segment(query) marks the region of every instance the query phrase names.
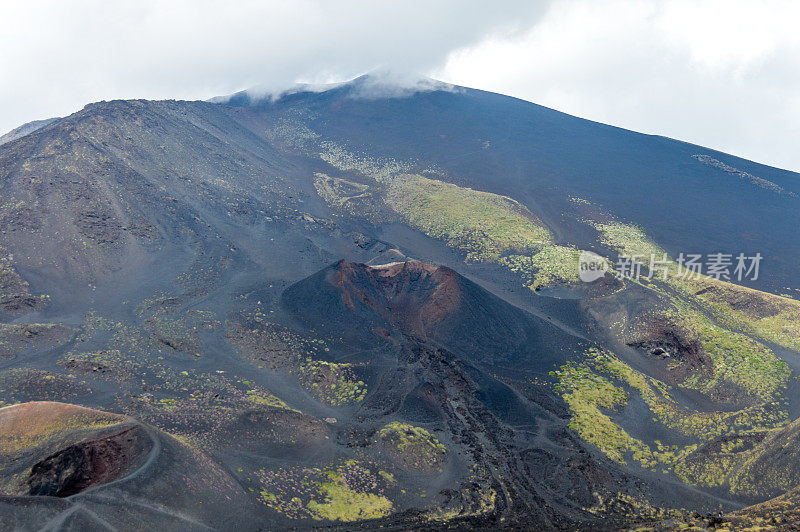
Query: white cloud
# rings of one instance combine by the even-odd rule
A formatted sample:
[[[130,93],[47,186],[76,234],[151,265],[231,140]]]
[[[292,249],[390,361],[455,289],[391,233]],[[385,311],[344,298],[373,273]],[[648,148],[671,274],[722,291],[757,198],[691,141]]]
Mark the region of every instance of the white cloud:
[[[244,1],[202,0],[71,0],[50,0],[35,2],[4,2],[0,25],[0,133],[32,119],[67,114],[94,100],[118,98],[169,98],[202,99],[260,85],[265,92],[281,91],[299,81],[315,84],[344,80],[378,67],[427,74],[447,82],[506,93],[573,114],[645,132],[663,134],[717,148],[763,162],[800,170],[800,152],[795,145],[800,132],[800,33],[793,27],[800,18],[800,5],[790,0],[627,0],[579,0],[483,2],[477,1],[302,0]]]
[[[800,133],[800,35],[794,26],[800,18],[800,4],[789,1],[757,2],[736,1],[652,1],[582,0],[554,3],[544,17],[534,22],[528,31],[514,35],[496,34],[479,43],[454,51],[435,75],[444,80],[510,94],[576,115],[641,131],[662,134],[712,147],[774,165],[800,170],[800,154],[795,146]]]
[[[403,71],[399,72],[390,69],[378,68],[362,74],[351,79],[318,83],[299,82],[289,87],[283,86],[276,87],[267,85],[262,85],[249,88],[245,91],[249,97],[255,100],[267,99],[273,100],[285,95],[300,92],[323,92],[337,88],[347,84],[351,85],[350,98],[366,99],[403,98],[419,92],[441,91],[456,92],[462,90],[460,87],[433,79],[418,73]],[[229,101],[233,94],[228,94],[212,98],[212,102],[224,102]]]
[[[184,0],[70,0],[28,2],[3,1],[0,24],[0,98],[4,109],[0,116],[0,131],[9,129],[25,121],[72,112],[90,101],[118,98],[174,98],[203,99],[259,85],[279,89],[300,81],[319,83],[349,78],[377,67],[426,72],[440,65],[452,49],[479,41],[488,33],[522,20],[533,20],[546,3],[517,0],[507,2],[502,9],[484,2],[406,0],[402,3],[388,0],[274,0],[270,1]]]

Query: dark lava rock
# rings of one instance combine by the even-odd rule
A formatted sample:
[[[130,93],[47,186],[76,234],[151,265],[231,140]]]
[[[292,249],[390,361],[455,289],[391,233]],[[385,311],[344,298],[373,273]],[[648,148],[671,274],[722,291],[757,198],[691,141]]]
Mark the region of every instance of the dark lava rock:
[[[105,484],[126,475],[142,460],[152,442],[145,432],[140,427],[134,427],[110,436],[88,440],[68,447],[44,459],[33,466],[27,481],[28,495],[67,497],[83,491],[94,486]]]

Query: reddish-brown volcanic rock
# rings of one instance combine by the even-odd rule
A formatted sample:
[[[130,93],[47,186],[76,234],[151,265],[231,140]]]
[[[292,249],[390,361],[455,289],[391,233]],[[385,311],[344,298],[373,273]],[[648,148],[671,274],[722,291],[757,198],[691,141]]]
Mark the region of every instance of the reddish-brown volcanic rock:
[[[530,369],[545,368],[564,358],[561,351],[571,349],[574,339],[545,321],[508,303],[450,268],[413,260],[372,266],[342,260],[290,286],[283,294],[283,304],[304,324],[343,338],[367,345],[403,336],[435,343],[473,360],[516,366],[523,363]]]
[[[401,326],[405,332],[419,336],[425,336],[427,331],[455,311],[460,301],[461,291],[458,282],[458,274],[451,269],[418,261],[397,262],[379,266],[370,266],[344,261],[339,262],[333,276],[333,282],[341,291],[342,302],[352,310],[356,310],[356,301],[368,307],[389,321]]]

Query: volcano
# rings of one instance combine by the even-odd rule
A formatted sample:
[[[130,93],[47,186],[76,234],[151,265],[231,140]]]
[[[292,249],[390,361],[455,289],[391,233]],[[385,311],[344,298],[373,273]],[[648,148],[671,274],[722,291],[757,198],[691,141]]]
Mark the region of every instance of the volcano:
[[[341,260],[337,263],[289,287],[283,294],[283,304],[307,326],[335,334],[351,336],[353,341],[369,342],[377,337],[390,338],[397,335],[444,347],[472,361],[500,367],[524,367],[525,371],[545,373],[556,363],[566,359],[569,347],[579,341],[547,321],[510,304],[449,268],[414,260],[371,266]]]
[[[800,218],[800,176],[696,145],[590,122],[514,98],[440,83],[376,93],[369,75],[351,82],[265,97],[252,90],[208,101],[111,101],[94,103],[69,116],[27,124],[0,138],[0,499],[2,528],[243,528],[526,528],[549,529],[761,525],[767,514],[794,527],[797,519],[796,431],[800,408],[800,300],[797,223]],[[731,256],[728,275],[681,276],[681,253]],[[584,251],[606,264],[605,275],[589,283],[578,276]],[[739,254],[763,257],[759,276],[736,276],[734,260]],[[643,256],[642,277],[623,276],[619,259]],[[650,257],[658,257],[663,275],[650,272]]]

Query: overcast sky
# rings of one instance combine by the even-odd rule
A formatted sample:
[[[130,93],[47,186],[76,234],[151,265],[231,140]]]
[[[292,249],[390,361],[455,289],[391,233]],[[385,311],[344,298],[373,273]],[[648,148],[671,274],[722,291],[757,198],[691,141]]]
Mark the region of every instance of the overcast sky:
[[[300,81],[317,83],[343,80],[376,68],[428,75],[452,83],[509,94],[579,116],[640,131],[662,134],[800,172],[800,1],[677,0],[582,0],[469,2],[464,0],[390,1],[119,0],[0,0],[0,133],[30,120],[68,114],[92,101],[117,98],[162,98],[203,99],[258,85],[278,90]]]

